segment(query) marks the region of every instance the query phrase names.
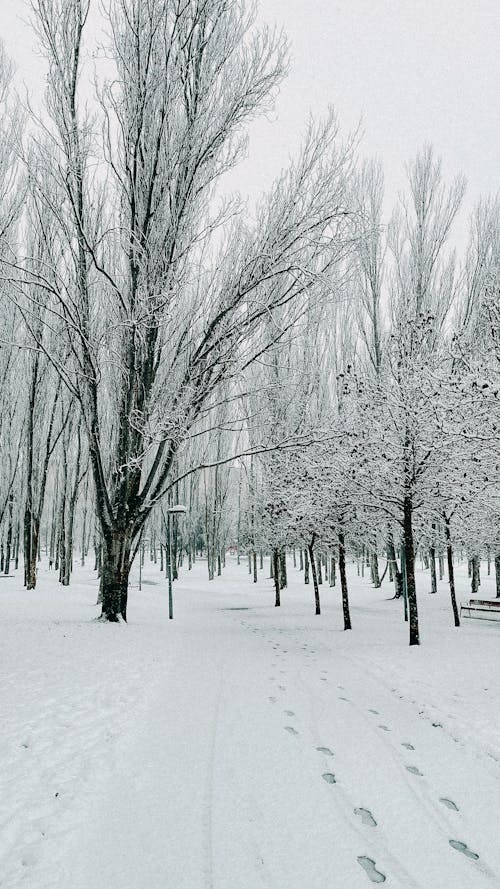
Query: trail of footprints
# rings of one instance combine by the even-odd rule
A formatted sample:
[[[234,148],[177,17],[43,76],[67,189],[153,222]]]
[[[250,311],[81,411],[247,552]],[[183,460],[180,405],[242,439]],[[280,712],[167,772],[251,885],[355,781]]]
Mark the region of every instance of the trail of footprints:
[[[382,883],[386,881],[386,875],[376,867],[376,860],[364,855],[360,855],[356,859],[372,883]],[[360,819],[363,825],[373,828],[377,827],[377,822],[371,811],[364,807],[357,807],[352,811]],[[449,845],[470,859],[476,861],[480,858],[477,853],[468,848],[467,844],[459,840],[449,839]],[[448,809],[455,812],[459,812],[459,808],[450,798],[440,797],[439,801]],[[328,771],[322,773],[322,779],[328,784],[333,785],[337,783],[337,778],[333,772]],[[416,776],[423,778],[423,774],[417,766],[405,764],[406,771]],[[334,753],[329,746],[317,746],[316,751],[325,756],[332,757]],[[293,725],[286,725],[283,729],[293,736],[299,734]],[[401,746],[410,751],[415,751],[415,747],[409,742],[402,742]],[[288,709],[283,711],[286,716],[291,717],[295,716],[294,711]],[[377,727],[386,732],[390,732],[390,728],[382,723]],[[380,712],[372,708],[368,708],[368,712],[378,716]],[[270,696],[269,701],[273,703],[277,701],[276,697]],[[346,697],[338,695],[340,700],[349,701]],[[282,691],[287,691],[283,685],[277,687]],[[325,676],[321,676],[322,681],[327,681]],[[342,686],[338,686],[339,689],[344,690]]]

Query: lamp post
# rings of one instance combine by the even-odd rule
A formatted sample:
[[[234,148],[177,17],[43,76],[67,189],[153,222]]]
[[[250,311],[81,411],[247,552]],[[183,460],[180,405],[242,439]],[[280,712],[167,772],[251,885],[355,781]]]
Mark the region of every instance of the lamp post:
[[[167,509],[167,520],[166,524],[167,530],[167,539],[166,556],[167,566],[168,588],[169,614],[169,619],[173,619],[173,605],[172,582],[171,548],[171,516],[181,515],[186,513],[186,507],[181,504],[177,504]]]

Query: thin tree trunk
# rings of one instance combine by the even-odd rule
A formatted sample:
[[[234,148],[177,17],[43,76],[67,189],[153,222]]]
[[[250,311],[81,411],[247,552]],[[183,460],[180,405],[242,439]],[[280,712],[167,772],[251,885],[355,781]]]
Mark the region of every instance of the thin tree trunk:
[[[275,607],[279,607],[281,603],[280,602],[280,593],[279,570],[279,551],[276,546],[272,551],[272,556],[271,560],[272,566],[272,575],[274,580],[275,594]]]
[[[286,588],[287,584],[287,576],[286,555],[286,551],[283,547],[280,552],[279,565],[279,576],[280,588],[282,589]]]
[[[444,577],[444,557],[442,552],[440,552],[438,557],[439,573],[439,580],[442,581]]]
[[[381,583],[379,574],[378,555],[376,551],[372,551],[370,559],[371,567],[371,576],[373,584],[376,588],[380,588]]]
[[[451,539],[451,535],[449,522],[445,517],[445,526],[446,548],[447,555],[448,575],[452,607],[454,618],[454,623],[455,627],[460,627],[460,619],[457,604],[455,590],[454,568],[453,561],[453,551]]]
[[[341,584],[342,600],[344,624],[344,630],[352,630],[351,623],[346,571],[345,548],[345,540],[343,531],[339,531],[338,537],[339,541],[339,571]]]
[[[407,591],[409,614],[409,646],[420,645],[419,632],[418,612],[415,577],[415,562],[413,536],[413,526],[412,522],[413,510],[413,505],[411,496],[406,494],[404,498],[404,532],[405,562],[407,585]]]
[[[471,561],[471,592],[474,596],[478,593],[480,584],[480,562],[479,557],[476,553],[473,557]]]
[[[387,544],[387,554],[395,586],[395,593],[394,598],[399,599],[403,593],[403,580],[402,573],[398,568],[395,547],[392,532],[389,532]]]
[[[9,574],[10,566],[12,541],[13,523],[13,507],[14,495],[12,490],[9,495],[8,504],[8,519],[5,552],[3,570],[6,576]]]
[[[321,555],[318,555],[316,559],[317,565],[317,570],[318,584],[321,585],[323,584],[322,565],[321,559]]]
[[[430,592],[433,594],[437,593],[436,563],[436,556],[435,547],[431,546],[429,549],[429,559],[431,579],[431,588]]]
[[[336,562],[335,557],[332,553],[330,561],[330,587],[335,587],[336,583]]]
[[[321,614],[319,590],[314,553],[314,545],[315,535],[313,535],[312,541],[308,546],[309,560],[311,568],[315,599],[315,612],[317,616]]]

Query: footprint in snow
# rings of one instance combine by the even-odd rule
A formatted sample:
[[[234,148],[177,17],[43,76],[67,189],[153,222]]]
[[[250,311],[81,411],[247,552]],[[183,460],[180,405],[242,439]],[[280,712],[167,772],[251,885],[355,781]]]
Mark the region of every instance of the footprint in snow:
[[[379,711],[378,711],[374,709],[370,708],[369,707],[368,712],[371,712],[372,714],[379,715]]]
[[[384,874],[376,869],[375,865],[375,861],[365,856],[358,856],[357,859],[358,862],[365,871],[371,882],[376,883],[381,883],[385,882],[386,878]]]
[[[372,814],[368,809],[361,807],[354,809],[354,814],[361,817],[363,824],[368,825],[374,827],[378,825]]]
[[[284,710],[283,712],[287,715],[291,717],[296,715],[295,714],[294,711],[288,710]]]
[[[475,860],[479,860],[479,856],[476,852],[471,851],[465,843],[455,840],[450,839],[449,842],[450,846],[456,850],[461,852],[469,858]]]
[[[327,681],[327,677],[323,676],[321,676],[320,679],[321,681],[325,681],[325,682]]]
[[[409,750],[414,751],[415,749],[413,745],[411,743],[407,742],[402,742],[402,746]]]
[[[277,702],[277,698],[274,696],[270,696],[268,699],[270,702],[275,703]]]
[[[343,696],[339,696],[338,699],[341,700],[348,702],[351,702],[347,698]]]
[[[326,755],[333,756],[333,752],[329,747],[319,746],[315,748],[317,751]]]
[[[327,772],[328,773],[323,773],[322,777],[325,782],[330,784],[334,784],[336,783],[336,779],[334,774]]]
[[[386,725],[379,725],[378,727],[383,730],[387,732],[391,731],[390,730]]]
[[[297,730],[294,727],[290,726],[286,726],[284,727],[285,731],[286,731],[291,734],[296,735],[298,734]]]
[[[457,805],[451,800],[447,798],[440,798],[440,802],[448,808],[454,811],[458,812],[459,810]]]
[[[408,765],[404,767],[411,773],[415,775],[422,776],[424,776],[423,775],[417,767]]]
[[[284,691],[286,691],[286,687],[282,685],[280,685],[278,686],[279,690]]]

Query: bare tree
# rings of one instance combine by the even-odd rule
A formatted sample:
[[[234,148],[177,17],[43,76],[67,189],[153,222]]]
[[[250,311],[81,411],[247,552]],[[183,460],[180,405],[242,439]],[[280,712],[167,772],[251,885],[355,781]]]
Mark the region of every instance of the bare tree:
[[[47,105],[52,124],[31,181],[35,200],[58,224],[56,243],[41,266],[17,259],[7,264],[20,293],[38,288],[50,301],[50,313],[66,346],[55,355],[45,350],[65,384],[80,405],[87,437],[102,544],[102,610],[107,621],[126,617],[128,578],[134,547],[152,508],[173,484],[177,455],[190,431],[209,413],[215,392],[236,377],[295,323],[347,246],[349,217],[347,181],[351,173],[352,146],[340,144],[333,114],[320,126],[311,125],[300,159],[282,176],[260,210],[255,227],[245,225],[233,204],[219,206],[212,200],[216,183],[241,155],[243,124],[267,104],[285,69],[285,44],[280,36],[254,26],[254,10],[225,0],[194,0],[190,3],[130,0],[115,0],[107,14],[113,77],[98,80],[98,109],[92,119],[79,99],[83,35],[90,7],[87,0],[33,0],[39,38],[49,63]]]

